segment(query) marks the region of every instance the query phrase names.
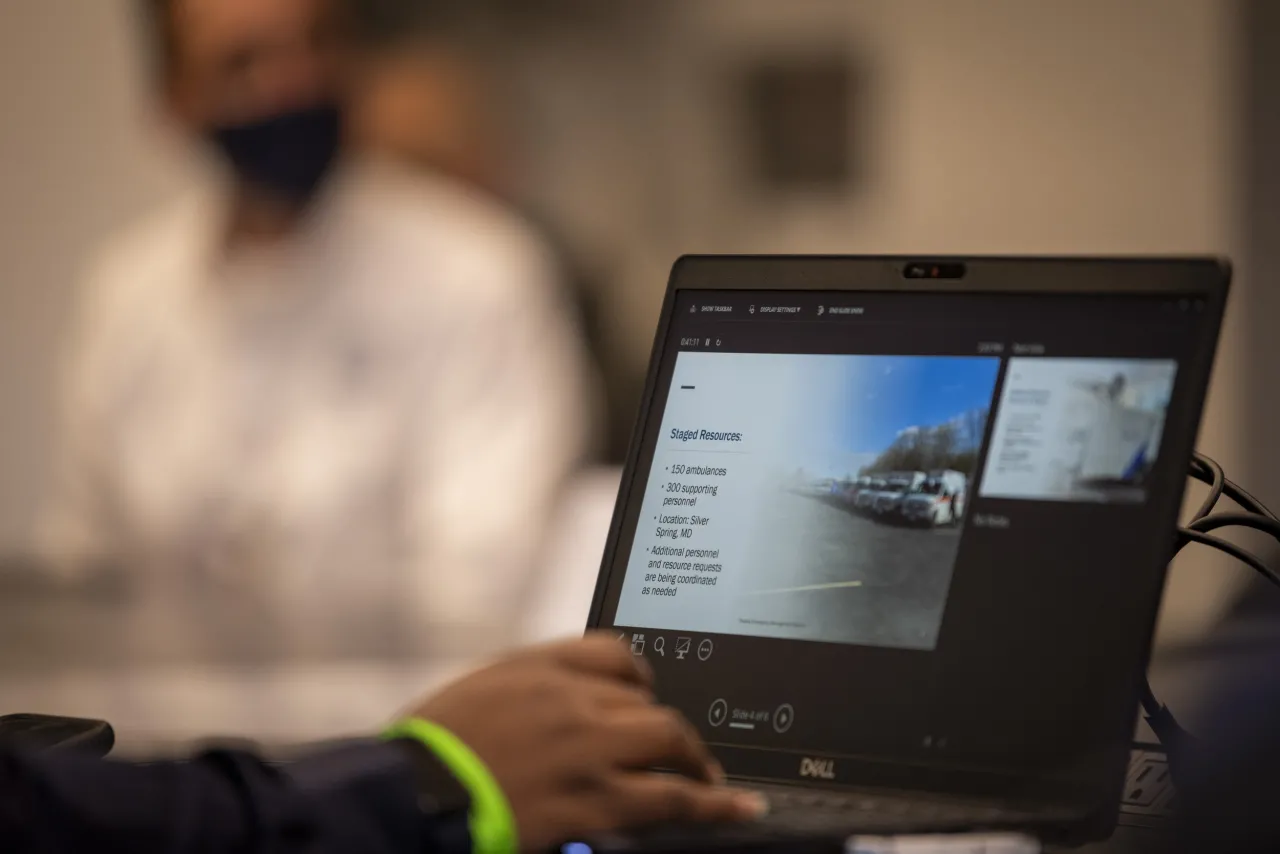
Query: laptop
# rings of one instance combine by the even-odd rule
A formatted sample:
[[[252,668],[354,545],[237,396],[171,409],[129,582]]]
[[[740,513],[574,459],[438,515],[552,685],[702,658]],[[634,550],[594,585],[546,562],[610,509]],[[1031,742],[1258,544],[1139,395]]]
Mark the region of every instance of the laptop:
[[[685,257],[674,266],[660,321],[647,385],[594,597],[588,628],[613,632],[653,666],[660,701],[682,710],[701,732],[735,784],[763,791],[773,805],[768,819],[751,827],[669,827],[575,844],[574,851],[740,850],[839,851],[856,835],[1017,830],[1067,845],[1105,838],[1116,822],[1146,664],[1229,286],[1230,266],[1218,259],[786,257]]]

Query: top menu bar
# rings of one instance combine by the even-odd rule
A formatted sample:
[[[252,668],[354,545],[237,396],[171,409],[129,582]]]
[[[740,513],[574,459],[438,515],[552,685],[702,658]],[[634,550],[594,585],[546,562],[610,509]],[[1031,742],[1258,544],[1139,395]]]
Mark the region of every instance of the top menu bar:
[[[1203,301],[1145,296],[1113,295],[1080,296],[1041,294],[840,292],[754,291],[738,292],[682,291],[677,298],[677,320],[756,322],[764,321],[829,322],[835,321],[898,322],[945,321],[958,323],[1042,317],[1047,314],[1061,320],[1080,319],[1104,319],[1111,323],[1143,323],[1184,320],[1206,310]]]

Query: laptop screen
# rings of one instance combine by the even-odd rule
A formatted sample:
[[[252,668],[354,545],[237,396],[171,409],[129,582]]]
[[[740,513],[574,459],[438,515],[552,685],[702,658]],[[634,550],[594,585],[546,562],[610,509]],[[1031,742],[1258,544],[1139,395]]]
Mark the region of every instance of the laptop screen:
[[[1170,544],[1165,528],[1185,475],[1186,459],[1167,447],[1189,446],[1201,402],[1183,367],[1211,330],[1204,301],[1155,296],[727,291],[679,291],[600,617],[656,667],[662,699],[683,709],[710,740],[754,776],[858,780],[875,765],[1069,777],[1085,774],[1132,729],[1133,677],[1146,648]]]

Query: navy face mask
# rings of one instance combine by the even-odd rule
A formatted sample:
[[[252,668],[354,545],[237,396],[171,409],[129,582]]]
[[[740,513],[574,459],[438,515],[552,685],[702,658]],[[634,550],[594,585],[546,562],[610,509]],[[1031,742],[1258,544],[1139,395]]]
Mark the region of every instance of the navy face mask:
[[[336,105],[323,104],[235,125],[214,128],[208,136],[244,182],[260,190],[292,203],[305,203],[312,198],[336,160],[342,141],[342,113]]]

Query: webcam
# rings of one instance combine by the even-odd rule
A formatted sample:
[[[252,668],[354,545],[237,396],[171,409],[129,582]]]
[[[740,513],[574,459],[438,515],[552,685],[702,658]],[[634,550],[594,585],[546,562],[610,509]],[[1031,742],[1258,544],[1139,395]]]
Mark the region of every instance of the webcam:
[[[907,263],[903,269],[903,277],[909,279],[945,279],[956,280],[961,279],[965,276],[966,268],[963,263],[944,262],[916,261]]]

